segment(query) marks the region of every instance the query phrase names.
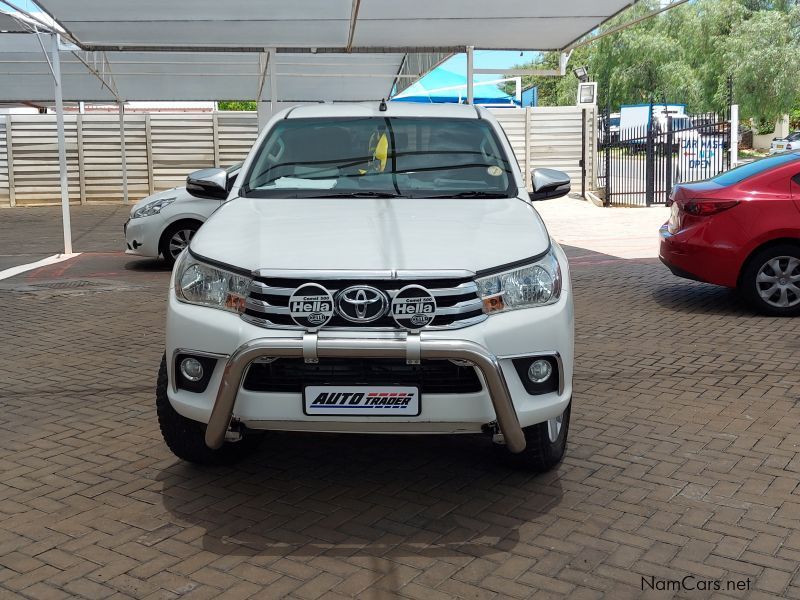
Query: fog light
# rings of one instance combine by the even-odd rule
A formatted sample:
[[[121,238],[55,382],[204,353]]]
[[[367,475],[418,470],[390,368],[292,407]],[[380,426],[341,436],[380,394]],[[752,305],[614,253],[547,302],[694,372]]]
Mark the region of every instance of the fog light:
[[[528,369],[528,377],[532,383],[542,383],[548,380],[552,374],[553,369],[549,361],[541,359],[534,360]]]
[[[180,366],[181,373],[185,379],[191,382],[199,382],[203,377],[204,372],[202,364],[195,358],[189,357],[182,360]]]

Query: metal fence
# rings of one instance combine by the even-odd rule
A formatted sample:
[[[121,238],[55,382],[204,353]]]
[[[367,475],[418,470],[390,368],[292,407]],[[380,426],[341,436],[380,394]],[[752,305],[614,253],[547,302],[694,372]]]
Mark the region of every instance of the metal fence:
[[[592,141],[595,137],[596,117],[593,109],[583,109],[575,107],[532,107],[523,109],[497,109],[491,110],[504,129],[513,148],[528,187],[530,189],[530,170],[540,167],[556,168],[565,172],[570,176],[573,190],[583,193],[584,189],[594,189],[595,150]]]
[[[125,115],[124,120],[129,196],[131,202],[156,191],[182,185],[188,172],[205,167],[230,165],[244,158],[257,137],[258,121],[255,112],[219,112],[202,114],[162,113]],[[531,168],[542,167],[562,169],[572,177],[573,190],[593,189],[596,147],[593,143],[597,119],[593,110],[584,110],[573,107],[492,109],[504,129],[529,186]],[[0,206],[17,206],[61,203],[55,117],[51,115],[0,115]],[[117,114],[66,115],[65,121],[70,199],[75,203],[118,202],[122,200],[122,177],[119,123]]]
[[[606,205],[649,205],[665,203],[674,184],[706,179],[730,168],[730,121],[723,115],[708,113],[696,115],[676,117],[668,116],[662,119],[651,118],[645,125],[623,129],[612,128],[607,114],[600,118],[598,142],[598,182]]]
[[[225,112],[201,114],[127,114],[124,119],[129,195],[132,201],[156,191],[182,185],[188,173],[199,168],[231,165],[246,155],[256,138],[258,130],[256,114],[251,112]],[[0,206],[55,204],[60,202],[60,188],[55,115],[0,115]],[[122,200],[122,172],[118,115],[112,114],[65,115],[65,127],[70,199],[75,203],[118,202]]]

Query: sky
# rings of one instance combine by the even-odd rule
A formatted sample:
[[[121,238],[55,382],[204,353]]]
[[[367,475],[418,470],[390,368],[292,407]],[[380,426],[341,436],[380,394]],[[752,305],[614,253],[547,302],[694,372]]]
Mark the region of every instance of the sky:
[[[42,10],[31,0],[14,0],[13,3],[20,8],[28,12],[39,12]],[[3,7],[7,10],[9,10],[9,7]]]

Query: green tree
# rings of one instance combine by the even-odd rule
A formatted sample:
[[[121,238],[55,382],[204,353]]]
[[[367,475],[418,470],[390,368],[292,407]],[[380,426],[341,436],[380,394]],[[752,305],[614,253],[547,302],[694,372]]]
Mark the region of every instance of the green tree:
[[[729,102],[729,76],[733,79],[736,102],[740,104],[742,117],[770,122],[800,106],[800,80],[797,76],[800,59],[800,12],[794,0],[696,0],[579,48],[572,55],[567,77],[524,77],[523,84],[539,86],[539,98],[542,105],[574,104],[578,81],[569,73],[576,66],[588,65],[591,78],[599,82],[599,104],[616,110],[620,105],[652,101],[685,103],[691,112],[722,111]],[[635,5],[600,28],[601,32],[631,20],[660,4],[654,0],[646,0]],[[536,68],[556,68],[559,60],[559,53],[546,53],[529,66]]]
[[[790,112],[797,106],[800,95],[800,80],[797,75],[800,70],[800,46],[792,23],[798,19],[797,9],[787,12],[772,10],[758,11],[733,31],[728,41],[728,51],[724,54],[736,88],[736,100],[743,115],[753,117],[760,121],[774,122],[779,117]]]
[[[218,110],[223,111],[257,111],[257,105],[256,101],[220,101],[218,104]]]

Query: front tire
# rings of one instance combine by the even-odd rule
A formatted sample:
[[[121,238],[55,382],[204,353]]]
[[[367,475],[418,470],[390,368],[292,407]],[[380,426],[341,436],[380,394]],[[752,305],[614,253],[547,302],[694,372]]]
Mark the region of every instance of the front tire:
[[[788,317],[800,314],[800,246],[790,243],[778,243],[761,249],[751,256],[743,268],[738,287],[741,294],[753,308],[760,312],[771,316]]]
[[[557,466],[562,460],[566,453],[571,410],[571,400],[567,407],[559,417],[538,424],[523,428],[526,441],[526,448],[521,453],[513,454],[503,445],[495,444],[496,448],[501,451],[503,459],[512,466],[519,467],[539,472],[546,472]]]
[[[226,442],[220,449],[211,449],[205,443],[205,425],[182,416],[172,406],[167,396],[168,382],[166,359],[163,355],[158,376],[156,394],[156,404],[158,420],[163,439],[175,456],[189,462],[202,465],[219,464],[230,464],[239,460],[250,454],[257,448],[261,436],[253,434],[246,435],[238,442]]]
[[[159,250],[168,266],[172,267],[180,254],[188,245],[202,224],[201,222],[190,220],[185,220],[174,223],[167,228],[162,235],[159,244]]]

